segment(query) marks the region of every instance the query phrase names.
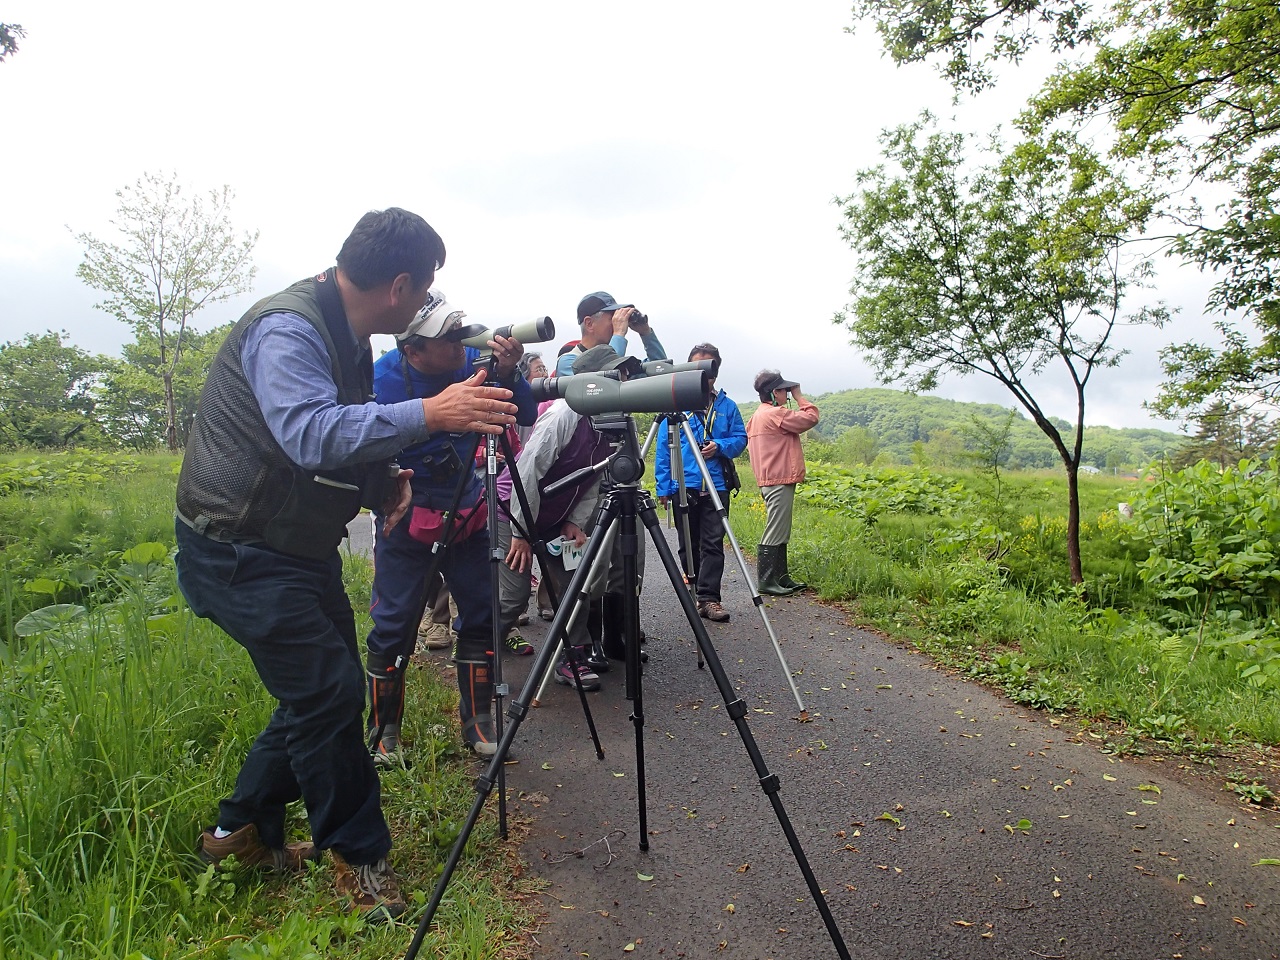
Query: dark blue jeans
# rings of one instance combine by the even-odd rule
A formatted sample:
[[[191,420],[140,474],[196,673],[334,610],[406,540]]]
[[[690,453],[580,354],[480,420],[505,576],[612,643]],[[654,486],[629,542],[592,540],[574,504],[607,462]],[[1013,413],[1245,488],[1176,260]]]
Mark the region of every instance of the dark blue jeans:
[[[270,720],[249,751],[231,797],[221,802],[218,825],[231,831],[253,822],[266,846],[278,848],[284,844],[285,805],[300,798],[305,802],[313,839],[318,849],[332,848],[353,864],[371,863],[387,855],[392,841],[381,809],[378,776],[364,740],[365,675],[359,653],[353,612],[341,579],[341,560],[337,553],[322,562],[295,558],[259,545],[221,543],[202,536],[177,521],[177,581],[193,612],[214,622],[247,650],[268,692],[280,702]]]
[[[432,561],[431,547],[411,537],[408,532],[410,524],[407,515],[388,535],[383,534],[381,521],[376,529],[374,555],[375,572],[372,593],[371,615],[373,627],[367,639],[369,653],[387,656],[400,652],[409,655],[414,651],[414,639],[425,607],[427,584],[425,578]],[[463,660],[484,661],[493,649],[489,548],[488,532],[482,528],[463,542],[445,548],[440,570],[458,609],[458,657]]]

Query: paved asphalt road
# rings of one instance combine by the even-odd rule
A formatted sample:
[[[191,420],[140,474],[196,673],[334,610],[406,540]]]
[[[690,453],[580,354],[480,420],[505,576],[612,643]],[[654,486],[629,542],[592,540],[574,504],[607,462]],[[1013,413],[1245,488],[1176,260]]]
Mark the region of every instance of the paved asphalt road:
[[[794,699],[741,573],[730,558],[723,588],[731,623],[707,624],[711,639],[746,713],[768,771],[781,778],[780,798],[853,958],[1224,958],[1280,958],[1280,866],[1259,863],[1280,857],[1280,815],[1245,807],[1216,782],[1186,777],[1170,763],[1106,757],[1076,730],[936,668],[925,658],[849,625],[840,613],[803,596],[769,601],[767,612],[812,720],[800,724]],[[724,958],[796,960],[839,957],[709,671],[697,669],[693,633],[650,545],[641,610],[650,656],[644,678],[644,746],[650,850],[638,850],[635,731],[620,669],[605,675],[603,690],[587,696],[607,756],[597,761],[574,691],[555,684],[516,732],[517,762],[506,767],[510,817],[529,824],[522,851],[532,873],[548,880],[546,925],[536,934],[535,956]],[[507,657],[506,676],[518,693],[532,658]],[[547,626],[536,619],[525,634],[538,646]]]

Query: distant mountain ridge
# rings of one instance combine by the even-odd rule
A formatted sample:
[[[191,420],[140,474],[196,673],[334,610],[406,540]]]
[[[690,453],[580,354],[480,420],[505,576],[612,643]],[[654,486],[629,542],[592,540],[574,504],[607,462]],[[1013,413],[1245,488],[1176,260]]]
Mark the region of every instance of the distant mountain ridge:
[[[974,418],[994,428],[1002,425],[1010,409],[996,404],[959,401],[926,394],[913,394],[889,388],[878,387],[852,389],[811,398],[821,409],[823,418],[809,437],[856,454],[855,458],[868,462],[876,456],[906,465],[922,458],[940,466],[957,465],[965,451],[976,450]],[[1141,468],[1163,455],[1171,456],[1188,442],[1188,436],[1157,429],[1086,426],[1082,464],[1109,471]],[[1049,440],[1019,408],[1010,429],[1006,466],[1015,469],[1059,468],[1062,461]],[[1069,421],[1051,418],[1068,440],[1073,434]],[[748,419],[759,403],[740,404],[744,419]],[[861,428],[851,436],[844,435],[853,428]]]

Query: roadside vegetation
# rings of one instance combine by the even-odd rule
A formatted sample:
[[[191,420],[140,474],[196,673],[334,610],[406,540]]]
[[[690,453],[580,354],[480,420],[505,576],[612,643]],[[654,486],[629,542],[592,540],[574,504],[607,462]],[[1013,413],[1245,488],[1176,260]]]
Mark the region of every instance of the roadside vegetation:
[[[371,959],[403,955],[406,928],[370,930],[341,914],[325,864],[293,882],[200,863],[194,845],[272,706],[243,651],[214,627],[189,615],[173,581],[171,516],[176,457],[68,453],[0,458],[0,958],[90,957],[106,959],[320,957],[339,950]],[[1137,480],[1091,475],[1081,481],[1083,586],[1071,583],[1064,539],[1064,480],[1059,473],[812,464],[798,500],[791,564],[825,601],[842,603],[853,617],[1030,707],[1072,717],[1110,751],[1171,753],[1211,769],[1226,758],[1273,755],[1280,742],[1280,632],[1275,625],[1280,576],[1280,473],[1274,460],[1223,470],[1205,463],[1178,470],[1156,466]],[[461,755],[455,730],[456,692],[429,668],[415,671],[409,687],[414,766],[384,774],[384,799],[397,841],[395,858],[418,916],[474,796],[475,767]],[[449,891],[423,955],[456,958],[513,957],[535,910],[512,849],[497,838],[494,817],[483,817]],[[765,511],[745,468],[745,487],[733,503],[734,534],[749,550],[759,538]],[[1274,766],[1229,779],[1241,802],[1275,806]],[[347,557],[346,577],[364,631],[371,568],[361,557]]]
[[[1017,703],[1080,719],[1110,751],[1176,753],[1210,765],[1225,757],[1273,756],[1280,739],[1280,637],[1276,617],[1280,588],[1280,473],[1273,459],[1222,470],[1205,462],[1178,471],[1156,465],[1139,481],[1090,476],[1081,480],[1083,585],[1074,586],[1067,572],[1063,478],[1048,472],[1003,473],[809,464],[809,481],[800,488],[790,555],[793,568],[826,600],[845,605],[857,622],[909,643],[957,671],[999,687]],[[740,542],[750,546],[763,530],[764,510],[757,492],[748,487],[737,498],[731,520]],[[1254,776],[1232,776],[1231,786],[1243,800],[1275,806],[1275,767],[1268,763]]]
[[[370,929],[340,913],[327,863],[300,880],[270,879],[246,868],[205,866],[196,856],[196,843],[273,706],[244,651],[209,623],[190,616],[176,588],[173,565],[172,505],[178,457],[67,454],[0,459],[0,802],[0,960],[65,957],[111,960],[316,958],[337,953],[372,958],[404,956],[406,928]],[[398,844],[392,854],[410,895],[411,915],[420,915],[473,798],[476,768],[462,756],[455,733],[457,689],[425,668],[410,679],[408,715],[414,719],[414,766],[383,773],[384,803]],[[423,947],[423,955],[455,960],[520,956],[511,936],[530,922],[526,888],[492,818],[482,818]],[[366,630],[371,566],[361,557],[349,557],[345,568],[360,630]],[[292,825],[300,838],[307,829],[302,818]]]

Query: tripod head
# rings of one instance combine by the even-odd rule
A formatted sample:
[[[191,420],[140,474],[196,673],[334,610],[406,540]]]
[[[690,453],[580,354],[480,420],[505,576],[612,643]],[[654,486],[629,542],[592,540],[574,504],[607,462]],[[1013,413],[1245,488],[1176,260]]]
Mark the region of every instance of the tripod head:
[[[614,485],[631,485],[637,483],[644,473],[645,468],[634,420],[629,414],[616,413],[598,414],[591,417],[591,422],[594,429],[605,435],[615,451],[608,460],[607,475]]]

